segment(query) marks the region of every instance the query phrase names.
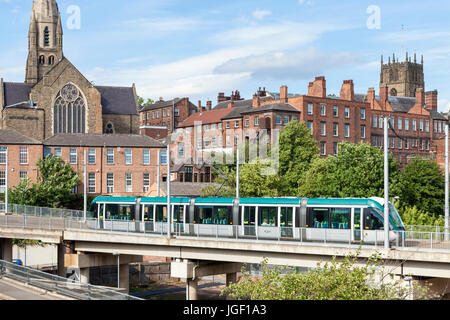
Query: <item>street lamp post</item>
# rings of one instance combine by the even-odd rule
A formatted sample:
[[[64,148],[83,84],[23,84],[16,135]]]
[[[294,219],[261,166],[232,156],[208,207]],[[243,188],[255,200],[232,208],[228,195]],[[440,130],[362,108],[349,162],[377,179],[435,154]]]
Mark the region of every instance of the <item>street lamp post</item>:
[[[389,250],[389,167],[388,150],[389,144],[388,146],[389,140],[388,134],[389,124],[388,122],[390,117],[386,116],[384,118],[384,223],[385,239],[384,248]]]
[[[449,126],[447,123],[445,126],[445,211],[445,224],[444,228],[445,238],[446,241],[449,240]]]

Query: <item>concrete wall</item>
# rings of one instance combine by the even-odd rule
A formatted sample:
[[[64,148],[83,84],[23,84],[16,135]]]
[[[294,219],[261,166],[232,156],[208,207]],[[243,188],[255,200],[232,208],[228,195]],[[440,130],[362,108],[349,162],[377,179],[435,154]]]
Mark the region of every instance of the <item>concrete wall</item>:
[[[23,261],[24,266],[34,267],[47,266],[57,266],[57,245],[48,245],[44,247],[27,245],[26,247],[19,247],[15,245],[13,247],[13,259],[19,259]]]

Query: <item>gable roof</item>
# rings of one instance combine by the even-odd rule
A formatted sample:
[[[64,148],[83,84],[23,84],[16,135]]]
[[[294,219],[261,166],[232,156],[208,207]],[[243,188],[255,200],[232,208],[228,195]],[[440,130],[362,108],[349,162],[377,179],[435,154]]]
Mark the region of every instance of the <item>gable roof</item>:
[[[24,102],[30,100],[30,94],[32,87],[32,85],[24,83],[4,82],[4,92],[5,106],[9,106]]]
[[[28,145],[38,145],[42,144],[40,141],[30,138],[16,131],[12,130],[0,130],[0,144],[7,144]]]
[[[124,87],[102,86],[94,86],[101,94],[102,114],[137,115],[138,114],[137,107],[137,103],[135,98],[134,91],[132,87]]]
[[[198,112],[193,114],[183,121],[181,125],[178,127],[190,127],[194,126],[195,122],[200,122],[203,124],[205,124],[220,123],[223,117],[230,113],[234,112],[235,108],[230,109],[226,108],[222,109],[215,110],[217,109],[202,112]]]
[[[269,104],[263,105],[257,108],[254,108],[250,110],[241,112],[241,114],[246,114],[263,112],[270,111],[278,111],[291,112],[300,113],[300,111],[289,103],[275,103],[273,104]]]
[[[57,134],[43,141],[45,146],[75,146],[98,147],[125,147],[162,148],[166,146],[158,141],[148,136],[144,135],[120,134],[109,135],[105,134]]]
[[[182,98],[177,98],[167,101],[158,101],[153,104],[149,105],[143,105],[140,111],[145,111],[162,108],[165,107],[174,106],[172,105],[176,104],[182,100],[184,99]]]

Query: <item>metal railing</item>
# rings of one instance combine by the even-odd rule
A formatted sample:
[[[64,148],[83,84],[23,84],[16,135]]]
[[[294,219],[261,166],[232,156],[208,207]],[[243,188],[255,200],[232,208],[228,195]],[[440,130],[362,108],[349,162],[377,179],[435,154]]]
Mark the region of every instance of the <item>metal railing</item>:
[[[16,205],[10,204],[8,208],[9,214],[0,216],[0,226],[14,228],[36,228],[50,230],[93,230],[114,233],[132,233],[158,236],[167,236],[168,222],[114,220],[98,219],[93,218],[93,213],[89,212],[87,220],[83,220],[83,211],[41,208]],[[280,227],[265,227],[245,225],[181,224],[171,224],[172,235],[179,237],[187,237],[225,239],[241,239],[263,241],[293,241],[302,244],[306,243],[342,245],[360,244],[360,239],[355,238],[354,230],[346,229],[327,229]],[[435,226],[407,226],[404,232],[397,232],[397,238],[391,243],[394,247],[410,249],[450,250],[450,242],[446,239],[443,227]],[[363,244],[379,247],[384,246],[384,231],[371,232],[370,239],[362,235]]]
[[[106,288],[78,282],[74,282],[74,280],[68,279],[26,267],[20,266],[6,261],[0,260],[0,277],[6,277],[39,288],[59,294],[63,296],[79,300],[144,300],[139,298],[125,294]]]
[[[49,208],[32,206],[12,204],[8,204],[8,210],[5,210],[5,203],[0,203],[0,213],[17,214],[24,214],[30,216],[38,217],[55,218],[83,219],[84,215],[84,211],[68,209],[53,208]],[[87,217],[94,218],[94,213],[87,211]]]

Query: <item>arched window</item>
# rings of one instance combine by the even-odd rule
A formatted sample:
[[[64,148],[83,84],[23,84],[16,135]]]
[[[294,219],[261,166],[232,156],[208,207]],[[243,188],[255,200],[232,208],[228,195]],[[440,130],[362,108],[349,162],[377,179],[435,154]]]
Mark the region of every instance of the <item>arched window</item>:
[[[49,31],[48,27],[45,27],[44,32],[44,46],[47,47],[50,45],[50,40]]]
[[[390,92],[390,96],[397,96],[397,90],[394,88],[392,88]]]
[[[63,133],[86,133],[86,128],[85,124],[86,118],[86,103],[80,91],[72,84],[66,84],[57,95],[54,107],[53,120],[54,134]]]
[[[39,64],[43,65],[44,63],[45,65],[45,56],[41,55],[39,58]]]
[[[49,59],[49,65],[53,65],[55,60],[55,57],[54,56],[50,56]]]

